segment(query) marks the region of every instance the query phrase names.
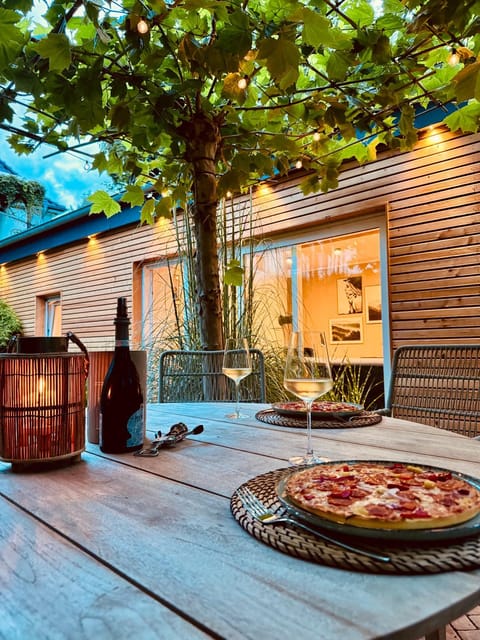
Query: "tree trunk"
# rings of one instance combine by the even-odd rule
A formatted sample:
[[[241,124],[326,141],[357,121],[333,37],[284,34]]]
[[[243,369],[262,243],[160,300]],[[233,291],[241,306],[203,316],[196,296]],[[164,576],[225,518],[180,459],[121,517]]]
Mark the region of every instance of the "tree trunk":
[[[220,131],[216,122],[211,120],[204,113],[197,113],[190,122],[184,122],[180,130],[186,141],[186,159],[192,164],[194,189],[193,218],[197,252],[195,261],[196,277],[197,310],[199,315],[199,323],[202,348],[210,350],[223,349],[222,309],[217,238],[217,209],[218,205],[216,167],[216,160],[221,140]]]

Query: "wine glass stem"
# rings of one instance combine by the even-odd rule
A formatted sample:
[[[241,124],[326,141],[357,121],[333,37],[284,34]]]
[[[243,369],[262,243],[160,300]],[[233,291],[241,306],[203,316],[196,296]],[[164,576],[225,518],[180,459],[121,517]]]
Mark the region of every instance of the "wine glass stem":
[[[306,405],[307,413],[307,457],[313,457],[312,431],[312,401],[304,401]]]
[[[236,417],[239,418],[240,416],[239,397],[239,391],[240,381],[235,381],[236,395],[236,409],[235,414],[236,412]]]

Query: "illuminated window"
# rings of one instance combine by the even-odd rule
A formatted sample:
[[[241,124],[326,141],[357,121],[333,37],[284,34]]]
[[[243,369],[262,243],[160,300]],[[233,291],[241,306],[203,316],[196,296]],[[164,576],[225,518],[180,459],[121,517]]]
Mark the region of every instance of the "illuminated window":
[[[384,340],[382,308],[381,232],[378,227],[340,235],[329,235],[316,240],[310,237],[307,241],[290,239],[273,247],[264,248],[256,253],[253,261],[255,307],[262,314],[261,332],[267,341],[287,346],[291,330],[298,328],[325,332],[332,360],[338,362],[382,361],[384,354]]]

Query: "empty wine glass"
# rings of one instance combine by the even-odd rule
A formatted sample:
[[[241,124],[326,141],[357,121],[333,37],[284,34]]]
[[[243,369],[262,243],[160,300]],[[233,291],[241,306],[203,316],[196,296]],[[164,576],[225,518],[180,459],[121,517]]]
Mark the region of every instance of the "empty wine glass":
[[[313,464],[324,460],[315,456],[313,452],[311,426],[312,402],[329,391],[334,387],[325,336],[324,332],[314,332],[294,331],[291,336],[287,356],[284,374],[284,387],[303,401],[306,407],[307,419],[307,450],[305,456],[290,458],[290,464]]]
[[[234,414],[230,414],[225,417],[237,419],[245,416],[240,413],[239,403],[240,401],[239,397],[240,393],[239,389],[241,380],[248,376],[252,372],[251,357],[248,342],[245,338],[229,338],[226,342],[223,360],[222,370],[225,375],[234,381],[236,394],[236,409]]]

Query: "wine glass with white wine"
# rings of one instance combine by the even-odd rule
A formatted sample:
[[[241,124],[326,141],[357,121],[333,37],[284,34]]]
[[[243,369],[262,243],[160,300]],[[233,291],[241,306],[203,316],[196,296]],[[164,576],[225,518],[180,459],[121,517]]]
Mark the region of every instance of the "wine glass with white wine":
[[[247,339],[243,338],[229,338],[226,342],[224,353],[222,370],[225,376],[233,380],[235,384],[236,400],[236,406],[235,413],[227,415],[226,417],[236,419],[246,417],[240,413],[239,403],[240,401],[240,382],[250,374],[252,370],[251,357]]]
[[[325,336],[324,332],[314,332],[294,331],[291,336],[287,356],[284,374],[284,387],[303,401],[306,407],[307,421],[307,450],[305,456],[290,458],[290,464],[312,464],[324,461],[314,455],[312,441],[312,404],[318,397],[322,396],[332,389],[333,381]]]

